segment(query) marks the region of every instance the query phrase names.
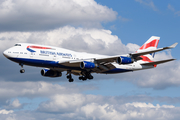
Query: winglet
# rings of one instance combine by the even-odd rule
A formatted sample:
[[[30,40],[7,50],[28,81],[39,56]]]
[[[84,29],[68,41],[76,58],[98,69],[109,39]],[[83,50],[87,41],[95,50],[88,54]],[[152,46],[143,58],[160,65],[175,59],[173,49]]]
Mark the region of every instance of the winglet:
[[[174,48],[176,47],[178,43],[177,42],[172,45],[168,47],[165,47],[165,49],[169,49]]]

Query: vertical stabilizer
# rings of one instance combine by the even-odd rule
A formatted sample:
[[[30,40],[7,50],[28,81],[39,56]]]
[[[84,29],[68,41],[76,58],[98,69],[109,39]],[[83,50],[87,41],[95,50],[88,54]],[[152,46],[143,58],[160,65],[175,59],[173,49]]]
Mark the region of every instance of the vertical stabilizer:
[[[155,36],[151,36],[137,51],[138,52],[136,53],[145,51],[149,50],[153,50],[157,49],[158,43],[159,43],[160,37]],[[155,53],[150,53],[152,54],[149,54],[141,56],[142,59],[143,57],[142,61],[147,62],[152,62],[152,61],[154,57]]]

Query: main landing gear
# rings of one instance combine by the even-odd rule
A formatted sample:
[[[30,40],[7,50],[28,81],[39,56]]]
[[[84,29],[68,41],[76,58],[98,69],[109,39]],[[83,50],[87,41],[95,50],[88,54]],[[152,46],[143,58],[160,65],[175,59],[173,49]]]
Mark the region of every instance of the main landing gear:
[[[90,80],[94,78],[93,77],[90,72],[85,71],[87,72],[82,72],[82,76],[79,77],[79,80],[83,80],[84,81],[88,79]]]
[[[21,63],[18,64],[21,66],[20,73],[24,73],[25,71],[23,68],[23,64]]]
[[[73,82],[74,81],[70,72],[69,75],[68,74],[67,79],[69,79],[69,82]]]
[[[84,81],[88,79],[90,80],[94,78],[93,77],[90,72],[86,71],[82,71],[81,74],[81,76],[79,76],[79,80],[83,80]],[[75,80],[72,78],[71,71],[67,71],[67,79],[69,79],[69,82],[73,82]]]

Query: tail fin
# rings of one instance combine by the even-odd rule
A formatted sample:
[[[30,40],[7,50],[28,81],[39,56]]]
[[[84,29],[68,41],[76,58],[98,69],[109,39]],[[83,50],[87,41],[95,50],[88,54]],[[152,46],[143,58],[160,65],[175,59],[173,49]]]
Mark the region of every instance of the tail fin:
[[[157,49],[158,44],[160,39],[161,38],[156,36],[152,36],[137,50],[137,54],[138,52],[142,52],[148,50],[153,50]],[[149,54],[141,56],[142,60],[143,61],[148,62],[152,62],[152,61],[154,57],[155,53],[150,53],[152,54]]]

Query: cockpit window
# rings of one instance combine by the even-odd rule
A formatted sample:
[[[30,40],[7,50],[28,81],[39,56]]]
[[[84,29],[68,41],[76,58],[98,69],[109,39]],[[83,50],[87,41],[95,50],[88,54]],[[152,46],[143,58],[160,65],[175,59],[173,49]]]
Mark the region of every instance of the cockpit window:
[[[15,46],[21,46],[21,44],[15,44]]]

